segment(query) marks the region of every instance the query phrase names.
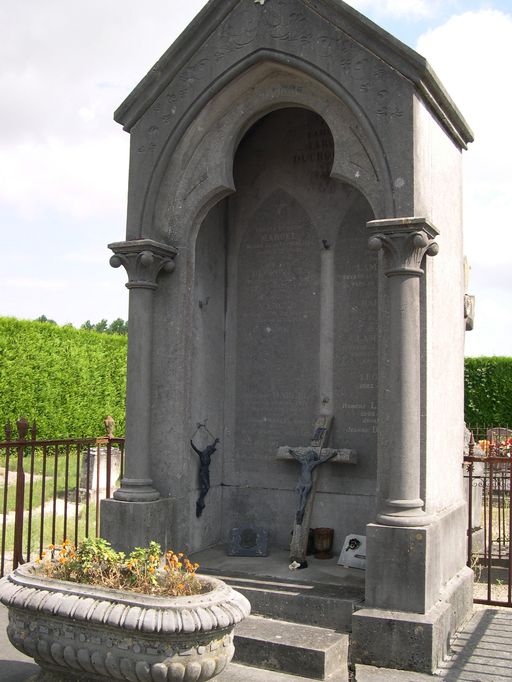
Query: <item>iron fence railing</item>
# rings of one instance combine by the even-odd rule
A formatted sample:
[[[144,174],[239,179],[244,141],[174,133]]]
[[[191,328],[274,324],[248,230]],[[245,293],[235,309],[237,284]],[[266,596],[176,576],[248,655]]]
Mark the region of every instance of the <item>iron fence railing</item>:
[[[99,438],[38,440],[36,422],[31,425],[23,418],[18,421],[16,435],[8,422],[5,428],[5,440],[0,442],[0,577],[13,568],[40,555],[49,544],[58,545],[66,538],[75,543],[85,537],[98,535],[100,528],[100,500],[110,497],[117,481],[123,474],[124,439],[109,435]]]
[[[512,511],[510,500],[512,469],[511,444],[512,431],[504,427],[472,431],[467,454],[464,458],[467,500],[468,504],[467,563],[475,572],[475,602],[501,606],[512,606],[512,547],[510,541],[510,534],[512,523]]]

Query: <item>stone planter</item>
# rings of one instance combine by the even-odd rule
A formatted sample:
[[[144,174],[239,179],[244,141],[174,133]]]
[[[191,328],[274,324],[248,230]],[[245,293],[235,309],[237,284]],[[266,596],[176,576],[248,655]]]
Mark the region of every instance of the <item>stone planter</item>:
[[[75,681],[127,680],[132,682],[202,682],[211,679],[223,671],[234,655],[233,630],[235,625],[250,614],[250,605],[246,598],[218,579],[199,577],[211,590],[203,594],[190,597],[161,598],[57,580],[38,575],[33,565],[29,564],[20,567],[0,582],[0,601],[9,608],[8,636],[14,646],[27,655],[33,657],[43,670],[38,680]]]

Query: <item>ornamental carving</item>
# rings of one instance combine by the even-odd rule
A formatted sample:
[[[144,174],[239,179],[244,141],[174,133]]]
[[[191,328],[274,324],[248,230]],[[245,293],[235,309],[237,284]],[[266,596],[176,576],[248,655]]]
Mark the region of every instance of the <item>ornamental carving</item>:
[[[115,268],[124,266],[127,272],[129,281],[126,285],[129,289],[138,288],[156,289],[159,272],[171,273],[175,268],[174,259],[177,253],[175,248],[148,239],[113,243],[108,246],[115,253],[110,259],[110,265]]]
[[[24,565],[0,582],[0,601],[9,608],[9,637],[14,646],[37,662],[50,675],[56,673],[65,679],[90,680],[117,680],[148,682],[181,682],[185,680],[208,680],[222,672],[233,657],[233,626],[249,615],[250,605],[246,598],[219,580],[212,578],[202,578],[212,590],[190,597],[160,598],[56,580],[37,575],[31,565]]]
[[[421,264],[425,255],[434,256],[439,252],[439,246],[434,240],[439,233],[435,227],[422,218],[404,218],[400,219],[378,220],[370,221],[367,225],[371,233],[369,240],[369,248],[374,251],[382,250],[384,254],[384,272],[386,276],[407,275],[422,276]]]

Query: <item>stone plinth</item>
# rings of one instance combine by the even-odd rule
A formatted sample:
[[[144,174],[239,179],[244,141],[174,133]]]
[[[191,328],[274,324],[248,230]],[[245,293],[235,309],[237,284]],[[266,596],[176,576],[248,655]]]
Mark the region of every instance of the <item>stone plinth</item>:
[[[173,504],[170,498],[162,498],[152,502],[126,502],[114,499],[106,499],[101,501],[101,525],[100,532],[102,537],[108,538],[117,551],[131,552],[135,546],[147,546],[150,541],[156,541],[161,545],[163,552],[167,549],[179,549],[173,545],[172,526],[173,515],[172,517]]]

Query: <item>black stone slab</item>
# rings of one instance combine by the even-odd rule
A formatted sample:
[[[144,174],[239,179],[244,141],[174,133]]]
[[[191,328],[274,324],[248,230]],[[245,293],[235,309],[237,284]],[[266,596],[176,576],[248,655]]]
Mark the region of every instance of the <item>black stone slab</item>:
[[[268,531],[262,528],[257,528],[247,527],[245,528],[234,528],[231,530],[227,549],[228,556],[249,557],[264,557],[268,555]]]

